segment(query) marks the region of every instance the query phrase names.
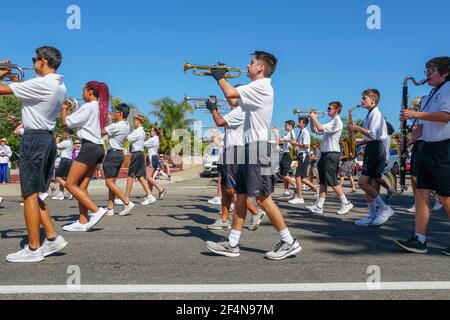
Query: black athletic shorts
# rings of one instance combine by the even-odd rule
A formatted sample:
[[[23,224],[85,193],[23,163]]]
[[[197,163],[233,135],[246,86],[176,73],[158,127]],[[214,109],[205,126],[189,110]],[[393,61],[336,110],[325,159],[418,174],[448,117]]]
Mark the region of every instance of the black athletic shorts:
[[[19,153],[19,165],[21,189],[21,193],[23,197],[26,197],[39,192],[43,193],[48,191],[52,176],[57,153],[57,149],[54,137],[52,131],[38,130],[26,130],[20,141]]]
[[[245,164],[245,148],[236,146],[234,146],[225,149],[220,158],[219,162],[218,167],[221,177],[221,186],[225,189],[236,189],[236,181],[238,168],[240,162]]]
[[[282,157],[281,161],[280,162],[280,175],[283,177],[288,176],[291,169],[291,166],[293,161],[289,152],[285,152]]]
[[[103,144],[96,144],[90,141],[83,139],[82,144],[80,151],[76,160],[77,162],[82,163],[89,166],[97,165],[102,163],[105,156],[105,152]]]
[[[110,149],[107,153],[103,163],[103,169],[105,178],[117,178],[119,175],[124,159],[124,153],[122,150],[118,150]]]
[[[417,177],[419,173],[417,169],[418,169],[418,164],[420,157],[421,152],[422,154],[424,143],[425,145],[425,141],[421,140],[419,140],[414,143],[411,153],[411,157],[410,164],[411,165],[410,170],[411,175]]]
[[[144,153],[141,151],[137,152],[132,152],[131,162],[128,173],[128,177],[137,178],[143,177],[145,178],[146,177],[146,173],[145,158]]]
[[[58,177],[63,178],[67,178],[71,168],[73,160],[71,159],[65,158],[61,158],[59,165],[59,166],[55,171],[55,176]]]
[[[296,171],[295,176],[296,178],[301,177],[299,178],[304,178],[308,177],[308,168],[310,164],[310,158],[309,154],[305,153],[299,153],[298,165]]]
[[[150,167],[154,169],[158,169],[159,167],[159,157],[156,155],[152,155],[151,157],[147,157],[147,166]]]
[[[258,142],[251,145],[245,145],[245,164],[240,164],[237,169],[236,186],[236,190],[237,194],[245,194],[250,197],[267,196],[271,195],[274,191],[275,181],[271,164],[272,164],[272,150],[270,144],[267,142]]]
[[[338,171],[340,159],[340,153],[336,152],[326,152],[322,154],[317,166],[318,166],[320,184],[323,185],[334,187],[338,185]]]
[[[381,177],[384,171],[386,163],[386,149],[381,141],[371,141],[367,143],[364,154],[362,173],[361,174],[362,176],[366,176],[370,178],[376,178]]]
[[[419,156],[419,159],[417,163],[417,189],[435,190],[438,195],[444,197],[450,197],[450,139],[445,141],[435,142],[425,142],[422,151]]]

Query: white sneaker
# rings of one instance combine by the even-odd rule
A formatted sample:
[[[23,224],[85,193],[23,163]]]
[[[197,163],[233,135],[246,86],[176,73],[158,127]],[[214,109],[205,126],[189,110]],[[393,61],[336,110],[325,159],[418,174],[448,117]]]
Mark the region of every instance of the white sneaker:
[[[3,203],[4,199],[3,197],[0,197],[0,205]]]
[[[251,223],[249,227],[250,232],[251,231],[255,231],[259,226],[266,215],[266,214],[263,210],[259,210],[257,214],[256,215],[252,215]]]
[[[412,207],[406,210],[407,212],[411,213],[415,213],[416,209],[415,205],[412,206]]]
[[[373,221],[376,219],[377,215],[376,211],[375,213],[370,213],[366,216],[359,220],[355,222],[355,225],[359,226],[363,226],[366,227],[372,225]]]
[[[376,226],[380,226],[387,222],[391,216],[395,213],[393,209],[388,206],[387,207],[387,208],[381,212],[379,212],[379,213],[372,223],[371,226],[378,227]]]
[[[43,253],[44,257],[46,257],[61,250],[67,246],[68,242],[61,236],[57,236],[57,238],[52,242],[45,240],[41,248],[42,248]]]
[[[318,207],[316,203],[315,205],[311,206],[306,206],[305,208],[308,210],[312,213],[324,214],[323,213],[323,208]]]
[[[23,249],[15,253],[10,254],[6,256],[6,260],[7,262],[16,263],[23,263],[40,262],[44,260],[45,259],[44,257],[42,248],[37,249],[36,251],[32,251],[30,250],[28,245],[26,245]]]
[[[88,225],[88,230],[92,228],[97,224],[98,224],[103,217],[104,217],[107,212],[108,211],[104,208],[99,208],[99,211],[96,213],[89,213],[90,219],[87,225]]]
[[[297,205],[301,205],[305,203],[304,199],[302,198],[295,198],[291,200],[290,199],[289,204]]]
[[[59,192],[56,196],[52,197],[52,200],[63,201],[65,198],[63,192]]]
[[[44,201],[48,198],[49,194],[47,193],[43,193],[39,195],[40,200],[43,201]]]
[[[68,198],[69,200],[73,200],[74,198],[74,197],[70,192]]]
[[[128,205],[125,205],[124,210],[119,213],[119,216],[123,216],[128,215],[131,210],[135,207],[135,204],[134,203],[130,201]]]
[[[340,215],[344,215],[348,214],[349,211],[353,208],[353,204],[349,202],[346,204],[341,204],[341,209],[337,211],[337,214]]]
[[[121,199],[117,198],[114,200],[114,204],[119,205],[124,205],[124,204]]]
[[[435,204],[432,210],[431,210],[432,212],[439,211],[443,208],[443,205],[439,203],[440,202],[436,200]]]
[[[215,197],[209,200],[208,201],[209,204],[217,205],[221,205],[222,203],[221,197]]]
[[[78,221],[75,222],[69,225],[63,226],[62,230],[69,232],[87,232],[89,229],[87,224],[82,224]]]
[[[141,205],[146,206],[150,204],[152,204],[157,201],[155,197],[152,195],[148,195],[150,196],[147,196],[141,204]]]
[[[115,212],[114,213],[114,209],[107,209],[107,214],[106,212],[105,216],[114,216]]]
[[[284,192],[283,195],[284,197],[288,197],[289,199],[290,195],[290,192],[288,191]]]
[[[266,253],[265,257],[268,259],[273,260],[282,260],[287,258],[291,256],[294,256],[299,253],[302,249],[302,248],[298,242],[298,241],[294,239],[294,242],[290,245],[284,242],[281,242],[276,245],[274,250]]]

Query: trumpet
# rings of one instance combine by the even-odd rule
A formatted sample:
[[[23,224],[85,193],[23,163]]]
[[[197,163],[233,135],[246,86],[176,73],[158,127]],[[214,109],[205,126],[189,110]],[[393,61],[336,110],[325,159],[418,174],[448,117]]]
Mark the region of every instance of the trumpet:
[[[222,108],[227,102],[225,99],[217,98],[213,96],[211,96],[208,98],[192,98],[186,95],[185,94],[184,101],[185,102],[192,106],[195,110],[200,109],[206,109],[206,101],[215,99],[217,103],[218,108]]]
[[[16,64],[6,63],[0,63],[0,70],[17,70],[17,72],[16,73],[12,72],[8,73],[1,81],[8,82],[23,82],[25,79],[25,71],[29,70],[33,70],[34,72],[34,68],[25,68],[20,66]]]
[[[300,117],[309,117],[309,115],[313,112],[317,113],[319,119],[325,117],[325,112],[321,112],[314,109],[309,110],[311,111],[306,111],[299,109],[294,109],[293,112],[294,115],[298,115]]]
[[[238,68],[236,68],[227,66],[223,63],[218,62],[218,64],[214,66],[200,65],[191,64],[185,61],[184,63],[184,67],[183,69],[185,74],[188,70],[193,70],[193,75],[198,76],[211,76],[211,72],[197,72],[197,70],[205,70],[220,69],[224,69],[228,71],[225,75],[225,78],[240,78],[242,74],[247,72],[243,70]]]

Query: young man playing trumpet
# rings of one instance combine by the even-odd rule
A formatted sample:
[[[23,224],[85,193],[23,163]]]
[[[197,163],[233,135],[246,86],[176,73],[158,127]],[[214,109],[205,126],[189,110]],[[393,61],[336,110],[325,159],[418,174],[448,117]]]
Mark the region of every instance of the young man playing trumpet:
[[[273,55],[262,51],[256,51],[253,55],[251,62],[247,67],[248,77],[253,81],[249,84],[235,88],[224,78],[228,70],[220,69],[211,70],[212,75],[217,81],[225,96],[228,100],[237,99],[242,109],[245,113],[244,131],[245,153],[245,164],[241,164],[238,168],[236,185],[237,197],[236,211],[233,218],[233,226],[228,241],[215,243],[210,241],[206,242],[207,248],[214,253],[230,257],[236,257],[240,255],[239,245],[241,234],[247,211],[247,197],[254,197],[267,214],[270,220],[280,235],[280,242],[276,245],[274,250],[266,253],[265,258],[273,260],[281,260],[295,255],[301,251],[300,244],[291,235],[284,221],[281,211],[272,199],[271,194],[274,190],[274,178],[271,163],[269,136],[273,112],[274,92],[270,78],[276,68],[277,60]]]
[[[332,188],[340,199],[341,207],[337,212],[338,215],[345,215],[353,208],[353,204],[348,201],[338,181],[338,170],[341,152],[340,143],[341,134],[343,129],[343,123],[340,117],[343,105],[339,102],[330,102],[328,109],[328,115],[332,120],[323,125],[318,120],[318,114],[314,111],[310,113],[311,123],[311,130],[317,134],[323,135],[323,141],[320,159],[318,163],[318,168],[320,179],[320,193],[316,203],[312,206],[307,206],[306,209],[313,213],[318,213],[322,215],[328,186]]]
[[[62,54],[55,48],[46,46],[36,49],[36,58],[33,58],[34,68],[39,77],[20,83],[14,83],[8,86],[0,85],[0,95],[13,94],[23,102],[22,109],[22,122],[25,130],[20,143],[20,151],[19,164],[22,196],[24,204],[24,211],[25,221],[28,233],[28,244],[21,250],[6,257],[6,261],[15,263],[40,262],[46,257],[62,249],[68,244],[63,237],[58,236],[47,206],[39,197],[39,193],[44,193],[48,191],[56,155],[56,146],[53,134],[57,117],[66,95],[66,88],[63,82],[63,77],[56,73],[62,61]],[[41,247],[40,238],[40,224],[44,227],[46,238]],[[0,79],[9,74],[10,70],[0,71]]]

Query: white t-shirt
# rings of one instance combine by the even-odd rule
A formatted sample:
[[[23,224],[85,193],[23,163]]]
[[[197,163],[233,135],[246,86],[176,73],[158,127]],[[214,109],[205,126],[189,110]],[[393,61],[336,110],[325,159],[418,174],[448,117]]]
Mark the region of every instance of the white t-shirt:
[[[296,136],[294,130],[292,130],[285,136],[283,138],[284,141],[282,149],[284,153],[289,153],[289,147],[291,147],[291,140],[295,140],[296,139],[295,136]]]
[[[297,147],[297,151],[300,153],[309,153],[311,145],[311,136],[309,130],[306,128],[304,128],[300,133],[297,139],[297,142],[301,144],[304,144],[310,146],[307,148],[301,147]]]
[[[227,148],[237,146],[244,146],[244,130],[245,114],[240,106],[238,106],[229,113],[223,117],[227,124],[225,131],[224,145],[226,149]]]
[[[144,144],[146,136],[146,134],[143,127],[138,127],[138,128],[134,130],[131,134],[129,134],[127,138],[130,143],[132,144],[131,151],[134,152],[142,152],[144,149]]]
[[[323,140],[321,152],[323,153],[328,152],[336,152],[340,153],[341,151],[340,144],[340,140],[343,128],[343,122],[338,114],[337,116],[333,118],[327,123],[323,125],[324,131],[317,133],[323,135]]]
[[[368,132],[372,139],[366,136],[364,139],[366,141],[383,141],[386,137],[388,135],[387,130],[387,126],[386,121],[382,115],[378,107],[375,107],[367,116],[364,122],[363,126]]]
[[[66,88],[62,80],[63,76],[56,74],[49,74],[44,77],[39,77],[20,83],[13,83],[9,85],[15,96],[22,101],[22,120],[25,130],[42,130],[53,131],[55,127],[57,118],[66,96]]]
[[[130,132],[130,128],[129,124],[125,121],[120,121],[116,123],[113,123],[105,127],[105,131],[108,133],[109,137],[109,149],[122,150],[122,152],[125,148],[124,147],[124,143],[128,136]]]
[[[65,140],[57,144],[57,149],[61,152],[60,156],[61,158],[72,159],[73,144],[72,140]]]
[[[81,138],[89,141],[95,144],[103,144],[103,141],[101,133],[100,120],[99,109],[99,105],[97,101],[92,101],[84,104],[76,111],[70,115],[66,118],[68,127],[77,129],[77,135]]]
[[[9,162],[9,158],[12,156],[12,152],[9,146],[5,145],[6,146],[0,146],[0,154],[5,153],[3,154],[6,154],[2,156],[0,155],[0,164],[6,164]]]
[[[423,130],[422,137],[424,141],[429,142],[435,142],[442,141],[450,139],[450,122],[441,122],[421,121],[423,124]],[[446,82],[440,89],[433,97],[424,111],[425,112],[445,112],[450,113],[450,82]],[[429,97],[423,100],[428,101]]]
[[[240,95],[239,105],[245,113],[244,132],[244,141],[246,144],[260,141],[269,141],[270,133],[270,127],[272,120],[274,100],[274,92],[270,78],[265,78],[263,79],[256,80],[247,85],[241,86],[236,88]]]
[[[158,136],[153,136],[155,137],[152,137],[144,143],[144,146],[147,148],[148,152],[148,156],[150,157],[154,156],[158,156],[158,152],[160,145],[160,141]]]

